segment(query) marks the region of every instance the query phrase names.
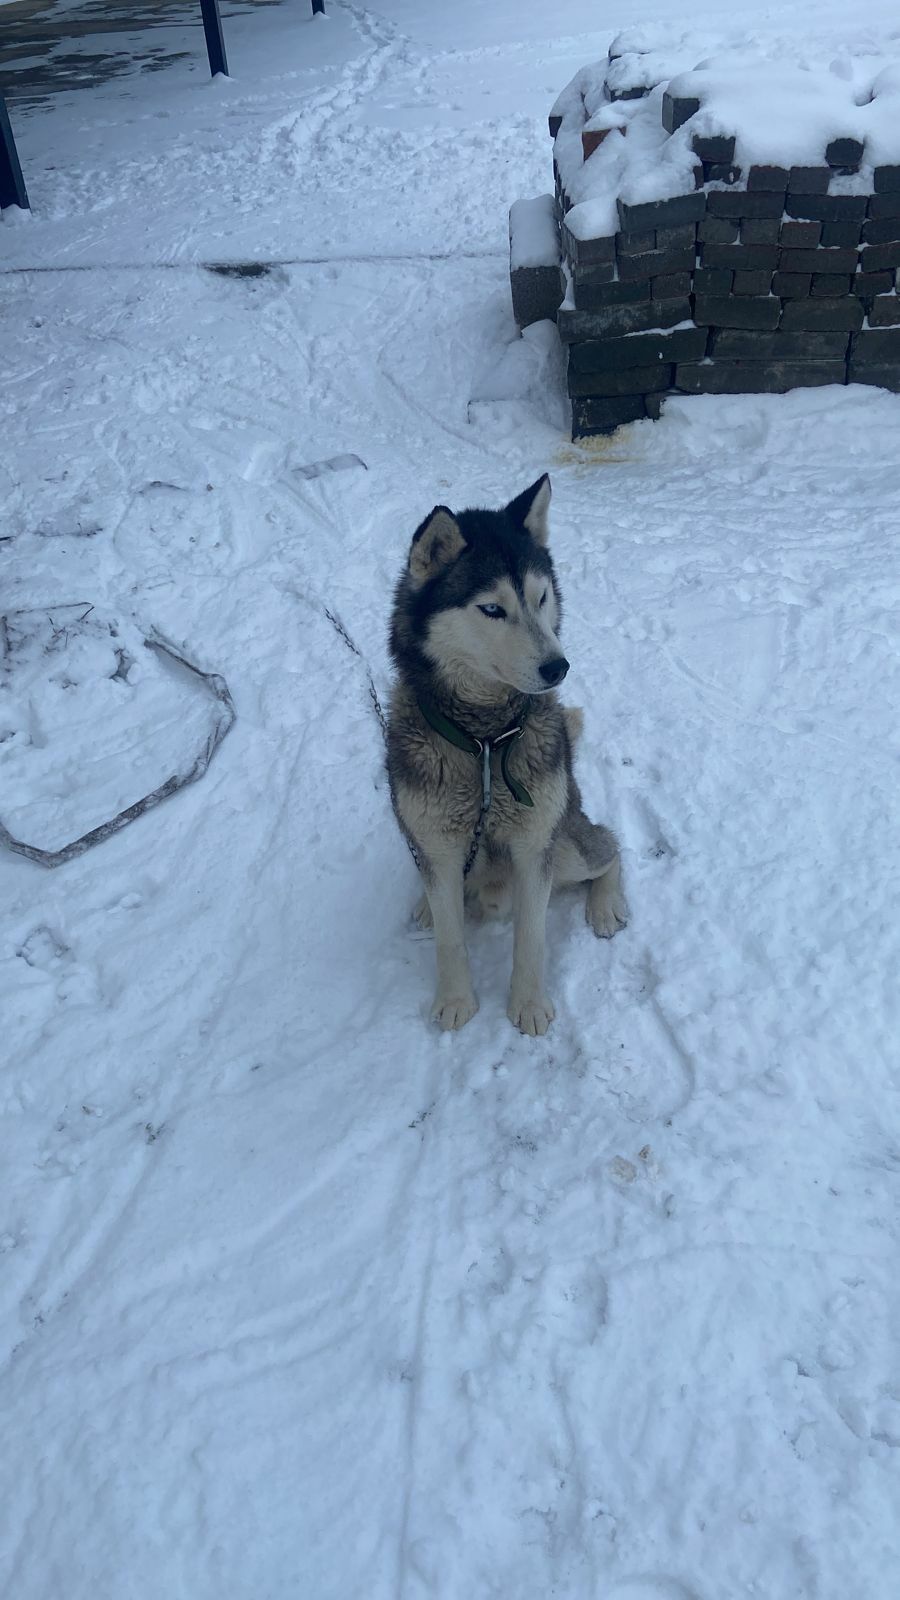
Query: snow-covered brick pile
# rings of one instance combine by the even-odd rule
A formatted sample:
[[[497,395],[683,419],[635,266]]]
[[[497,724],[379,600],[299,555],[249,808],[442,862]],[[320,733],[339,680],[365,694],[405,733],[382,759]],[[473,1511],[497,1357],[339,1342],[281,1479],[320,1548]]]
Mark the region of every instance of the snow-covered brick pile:
[[[900,391],[900,64],[869,56],[814,67],[803,61],[765,59],[738,51],[698,61],[696,44],[649,28],[618,36],[605,62],[582,68],[560,95],[549,117],[554,146],[555,205],[566,291],[555,317],[567,351],[574,437],[612,431],[622,423],[657,414],[666,393],[781,392],[796,387],[861,381]],[[522,311],[550,316],[552,258],[545,247],[541,296],[524,297],[521,263],[513,307],[522,326]]]

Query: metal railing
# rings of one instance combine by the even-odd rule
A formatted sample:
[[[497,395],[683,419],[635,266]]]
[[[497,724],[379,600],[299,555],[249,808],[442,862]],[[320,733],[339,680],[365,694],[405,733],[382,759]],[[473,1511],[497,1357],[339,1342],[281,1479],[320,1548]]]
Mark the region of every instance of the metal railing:
[[[4,99],[0,92],[0,209],[14,205],[30,210],[29,201],[12,128]],[[211,75],[229,76],[222,24],[218,0],[200,0],[200,5]],[[325,0],[312,0],[312,15],[325,14]]]
[[[29,209],[29,202],[10,121],[3,96],[0,93],[0,209],[16,204],[23,209]]]

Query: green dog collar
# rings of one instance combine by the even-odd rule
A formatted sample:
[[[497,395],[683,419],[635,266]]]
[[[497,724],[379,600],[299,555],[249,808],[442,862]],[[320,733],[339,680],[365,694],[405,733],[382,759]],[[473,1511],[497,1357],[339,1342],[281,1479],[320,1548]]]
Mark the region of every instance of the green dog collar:
[[[418,706],[424,718],[435,731],[448,742],[467,753],[482,757],[483,810],[487,810],[491,802],[491,778],[490,761],[493,750],[502,747],[501,760],[501,774],[509,791],[520,805],[532,808],[534,803],[526,788],[508,772],[508,759],[512,745],[524,735],[527,711],[513,724],[492,740],[481,740],[467,732],[426,702],[419,700]]]

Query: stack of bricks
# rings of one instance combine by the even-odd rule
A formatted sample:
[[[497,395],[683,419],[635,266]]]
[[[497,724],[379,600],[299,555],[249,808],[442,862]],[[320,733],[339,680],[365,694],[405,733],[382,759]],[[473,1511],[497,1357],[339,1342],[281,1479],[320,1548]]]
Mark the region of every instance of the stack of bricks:
[[[832,180],[858,174],[866,152],[856,139],[833,139],[817,166],[736,166],[734,137],[694,136],[694,192],[637,205],[617,200],[618,230],[593,238],[577,237],[566,221],[571,203],[556,168],[556,207],[570,291],[554,316],[566,347],[573,438],[613,432],[620,424],[658,415],[666,394],[778,393],[810,385],[868,383],[900,391],[900,299],[896,293],[900,255],[900,166],[875,166],[869,194]],[[663,125],[670,134],[699,110],[699,102],[665,94],[662,103]],[[586,160],[596,144],[593,130],[582,132]],[[554,138],[560,118],[550,118]]]

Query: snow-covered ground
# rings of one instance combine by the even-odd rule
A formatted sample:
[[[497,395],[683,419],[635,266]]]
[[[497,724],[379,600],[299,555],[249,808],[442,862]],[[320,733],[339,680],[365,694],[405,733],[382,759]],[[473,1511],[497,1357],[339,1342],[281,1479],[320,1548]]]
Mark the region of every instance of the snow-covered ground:
[[[232,82],[209,83],[202,60],[62,98],[15,121],[35,215],[0,225],[0,490],[4,611],[83,602],[120,621],[136,664],[115,691],[162,714],[138,641],[156,628],[229,682],[239,717],[202,781],[54,874],[11,854],[0,859],[0,1296],[0,1591],[22,1600],[894,1600],[900,1558],[900,971],[897,723],[900,400],[872,389],[668,402],[666,413],[588,451],[568,444],[557,407],[528,396],[529,372],[548,359],[538,336],[514,349],[505,256],[507,204],[550,187],[546,111],[562,85],[643,10],[627,0],[611,14],[592,0],[338,3],[314,24],[300,0],[228,22]],[[505,1019],[509,928],[472,933],[480,1013],[459,1036],[439,1036],[426,1022],[434,951],[409,930],[415,872],[392,822],[365,669],[386,689],[385,614],[411,531],[434,502],[499,504],[548,468],[554,482],[555,552],[566,601],[567,698],[587,712],[579,772],[589,809],[621,832],[633,920],[611,946],[592,940],[574,899],[551,908],[549,977],[558,1017],[546,1040],[523,1040]],[[57,739],[70,777],[96,755],[79,719],[67,748],[56,688],[6,673],[0,710],[11,750]],[[791,12],[793,39],[839,55],[845,7],[802,0]],[[853,45],[900,53],[894,5],[872,0]],[[282,263],[262,278],[222,278],[197,263],[252,258]],[[771,12],[730,18],[777,52]],[[367,464],[308,478],[299,467],[352,452]],[[141,772],[158,723],[136,718],[132,759]],[[471,404],[504,369],[520,397]],[[720,7],[700,4],[691,19],[717,45]]]

